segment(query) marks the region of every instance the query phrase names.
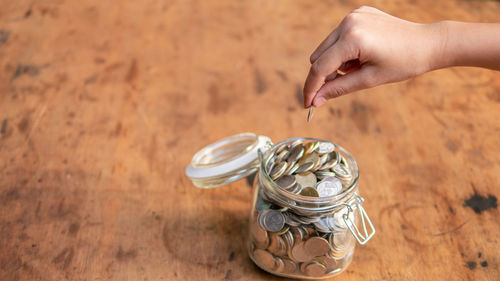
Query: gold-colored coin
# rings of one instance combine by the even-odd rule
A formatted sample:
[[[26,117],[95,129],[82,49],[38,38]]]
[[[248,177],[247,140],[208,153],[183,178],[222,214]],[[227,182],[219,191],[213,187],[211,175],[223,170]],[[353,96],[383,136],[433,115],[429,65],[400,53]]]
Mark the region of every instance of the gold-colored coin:
[[[250,227],[251,234],[254,240],[254,242],[257,248],[263,249],[267,248],[269,244],[269,240],[268,236],[267,231],[263,229],[262,229],[256,222],[251,224],[251,229]]]
[[[277,256],[284,256],[286,253],[286,244],[282,237],[278,235],[274,234],[271,234],[270,237],[270,241],[271,241],[268,248],[267,249],[268,251]]]
[[[264,268],[265,269],[270,270],[274,270],[276,267],[275,260],[272,254],[267,251],[261,249],[257,249],[253,252],[253,256],[257,264]]]
[[[325,255],[330,250],[330,246],[329,242],[325,239],[321,237],[316,236],[310,238],[304,243],[304,247],[307,252],[308,255],[311,256],[315,257]]]
[[[285,264],[283,259],[279,257],[275,257],[275,262],[276,268],[275,272],[280,273],[284,271],[285,269]]]
[[[292,256],[292,260],[294,260],[298,262],[305,262],[310,260],[314,257],[310,256],[304,246],[304,243],[298,243],[293,247],[291,252]]]
[[[295,273],[297,271],[298,267],[298,265],[293,261],[289,259],[285,258],[283,258],[283,260],[285,267],[284,272],[289,273]]]
[[[319,197],[319,195],[317,191],[314,187],[306,187],[301,190],[300,195],[304,196],[315,197]]]
[[[275,234],[279,235],[282,235],[289,231],[289,227],[285,225],[280,231]]]
[[[298,184],[300,184],[302,188],[309,187],[313,187],[317,183],[317,179],[314,173],[310,172],[306,172],[304,173],[295,175],[295,178]]]
[[[320,143],[317,141],[313,141],[304,145],[305,150],[305,154],[310,154],[315,151],[318,147]]]
[[[340,261],[336,259],[327,253],[327,254],[316,259],[327,268],[326,269],[328,272],[333,270],[340,266],[342,266],[341,265]]]
[[[306,265],[304,271],[308,276],[315,277],[320,277],[324,275],[326,271],[326,270],[325,266],[320,263],[313,261],[312,262]]]

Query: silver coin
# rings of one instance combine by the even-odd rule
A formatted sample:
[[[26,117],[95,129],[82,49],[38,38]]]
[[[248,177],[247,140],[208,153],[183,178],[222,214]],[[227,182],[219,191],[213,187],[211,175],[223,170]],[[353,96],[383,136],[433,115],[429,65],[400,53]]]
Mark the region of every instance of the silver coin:
[[[293,187],[297,183],[295,177],[291,175],[286,175],[277,179],[275,182],[278,185],[283,189],[287,190]]]
[[[282,214],[285,216],[285,220],[286,224],[291,226],[296,227],[300,225],[301,223],[301,222],[296,220],[294,216],[290,212],[286,212]]]
[[[345,166],[341,164],[338,164],[333,166],[333,170],[338,177],[344,178],[348,178],[352,177],[352,176],[349,171]]]
[[[319,170],[314,173],[316,175],[317,179],[322,180],[329,177],[335,177],[336,174],[335,173],[330,171],[331,170]]]
[[[299,173],[298,174],[306,172],[310,170],[314,167],[315,163],[311,162],[306,162],[298,167],[295,171],[295,173]]]
[[[292,162],[294,163],[289,163],[289,165],[287,169],[284,173],[286,175],[290,175],[294,173],[299,167],[300,166],[298,162]]]
[[[310,106],[308,112],[307,118],[307,122],[311,122],[309,121],[312,119],[313,115],[313,106]]]
[[[284,161],[287,157],[289,153],[290,152],[286,149],[282,151],[275,156],[275,161],[278,162]]]
[[[332,196],[336,195],[340,193],[342,189],[342,184],[339,179],[338,179],[334,177],[327,177],[322,180],[315,185],[316,189],[321,197],[325,197]]]
[[[319,145],[318,149],[318,153],[322,154],[327,153],[333,152],[335,148],[335,145],[333,143],[329,142],[321,142]]]
[[[261,213],[258,215],[262,215],[262,224],[263,228],[271,232],[277,232],[281,230],[285,224],[285,218],[281,211],[275,210],[266,210]]]
[[[287,158],[288,163],[292,163],[297,161],[304,155],[304,151],[305,151],[302,145],[297,145],[291,149],[289,154]]]
[[[280,152],[284,151],[288,149],[288,144],[284,143],[282,144],[277,148],[276,149],[274,153],[277,154],[282,153]]]
[[[279,177],[284,173],[287,168],[288,164],[287,162],[283,161],[274,166],[269,174],[269,175],[273,180]]]

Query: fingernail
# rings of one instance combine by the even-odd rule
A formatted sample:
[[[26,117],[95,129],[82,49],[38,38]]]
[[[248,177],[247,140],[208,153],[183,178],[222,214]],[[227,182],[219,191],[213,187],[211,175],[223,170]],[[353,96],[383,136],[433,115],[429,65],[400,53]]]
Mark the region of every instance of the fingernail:
[[[321,97],[317,97],[313,102],[314,106],[318,107],[319,106],[320,106],[327,101],[326,100],[323,96],[319,96]]]

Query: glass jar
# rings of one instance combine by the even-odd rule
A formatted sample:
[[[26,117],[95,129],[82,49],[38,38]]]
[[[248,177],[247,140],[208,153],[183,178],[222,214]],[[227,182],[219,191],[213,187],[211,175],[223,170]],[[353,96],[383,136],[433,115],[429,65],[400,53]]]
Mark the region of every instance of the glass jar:
[[[206,188],[220,186],[257,172],[253,186],[253,200],[249,225],[248,253],[253,262],[265,271],[278,276],[305,279],[322,279],[336,276],[346,269],[352,260],[356,243],[365,244],[376,232],[362,205],[363,200],[358,194],[358,185],[359,171],[355,160],[344,148],[327,141],[311,138],[297,138],[285,140],[274,145],[269,138],[249,133],[244,133],[223,139],[200,150],[186,169],[186,173],[197,187]]]

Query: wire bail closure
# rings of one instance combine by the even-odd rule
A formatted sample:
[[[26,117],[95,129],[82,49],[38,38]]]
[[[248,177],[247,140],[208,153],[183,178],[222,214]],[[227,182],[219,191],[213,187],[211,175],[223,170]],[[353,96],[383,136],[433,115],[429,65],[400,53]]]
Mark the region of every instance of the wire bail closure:
[[[351,232],[352,234],[361,245],[365,244],[372,238],[376,231],[371,221],[366,212],[362,206],[364,199],[356,193],[356,198],[349,203],[345,204],[347,208],[347,213],[343,214],[343,219],[345,223]],[[349,213],[357,209],[359,210],[362,226],[363,233],[359,230],[354,221],[349,217]],[[366,225],[366,221],[368,223],[371,233],[369,233]]]

